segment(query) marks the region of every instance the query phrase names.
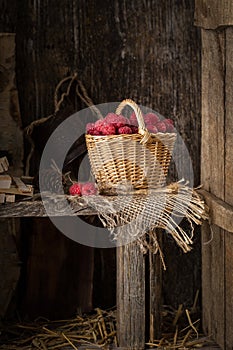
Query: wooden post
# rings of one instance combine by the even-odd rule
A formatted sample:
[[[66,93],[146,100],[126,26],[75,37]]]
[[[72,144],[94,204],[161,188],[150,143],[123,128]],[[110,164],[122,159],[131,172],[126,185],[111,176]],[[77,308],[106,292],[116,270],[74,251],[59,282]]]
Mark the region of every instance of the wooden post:
[[[117,248],[117,332],[119,347],[124,349],[137,350],[144,349],[145,345],[145,258],[142,253],[139,246],[134,242]]]
[[[233,320],[232,312],[233,302],[233,294],[232,290],[233,276],[232,270],[233,256],[232,252],[233,242],[232,228],[233,204],[232,186],[233,176],[233,162],[232,147],[233,121],[232,117],[233,107],[233,94],[232,90],[233,68],[232,62],[233,46],[233,0],[196,0],[196,25],[201,26],[202,40],[202,166],[202,182],[204,186],[206,200],[210,208],[210,225],[205,223],[202,228],[202,284],[203,306],[203,325],[204,331],[215,339],[222,349],[230,350],[233,346],[232,324]]]

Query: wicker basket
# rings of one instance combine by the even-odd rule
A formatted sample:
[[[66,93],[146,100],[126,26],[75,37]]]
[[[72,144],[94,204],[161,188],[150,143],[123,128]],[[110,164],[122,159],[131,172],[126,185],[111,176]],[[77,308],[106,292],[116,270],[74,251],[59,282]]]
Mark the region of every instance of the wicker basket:
[[[101,193],[111,191],[122,185],[130,185],[135,189],[142,189],[150,187],[157,188],[165,185],[167,174],[176,137],[176,133],[163,133],[151,134],[146,128],[141,110],[136,103],[128,99],[121,102],[116,111],[116,114],[120,114],[125,106],[129,105],[135,112],[139,125],[138,134],[128,134],[116,135],[98,136],[86,135],[86,141],[91,167]]]

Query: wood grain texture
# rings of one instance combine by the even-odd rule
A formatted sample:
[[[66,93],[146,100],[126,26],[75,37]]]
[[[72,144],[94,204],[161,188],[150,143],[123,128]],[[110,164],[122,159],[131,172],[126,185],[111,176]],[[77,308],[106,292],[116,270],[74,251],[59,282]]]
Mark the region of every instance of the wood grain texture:
[[[202,290],[203,304],[203,326],[204,332],[212,337],[220,345],[222,349],[225,349],[225,306],[224,302],[225,298],[225,272],[224,274],[225,266],[225,244],[224,231],[214,225],[210,227],[207,223],[203,223],[202,236]]]
[[[232,87],[233,75],[233,27],[229,28],[226,28],[226,66],[225,89],[225,201],[231,205],[233,205],[233,193],[232,189],[233,183],[233,132],[233,91]]]
[[[145,343],[145,258],[142,253],[139,246],[134,242],[127,245],[123,246],[117,248],[117,334],[119,346],[126,349],[139,350],[144,349]]]
[[[195,24],[206,29],[215,29],[221,26],[229,26],[233,25],[233,4],[232,0],[195,0]]]
[[[233,207],[230,205],[221,200],[215,196],[204,190],[200,190],[197,192],[203,196],[206,203],[209,208],[209,215],[211,223],[229,232],[233,233]]]
[[[9,172],[18,176],[22,175],[23,159],[23,137],[21,127],[21,119],[19,111],[18,95],[15,82],[15,33],[0,33],[0,151],[7,156],[10,163]],[[17,240],[20,233],[20,225],[18,219],[1,219],[0,224],[0,278],[1,282],[0,295],[0,318],[4,317],[16,289],[20,273],[20,269],[19,258],[15,241]],[[11,18],[6,18],[7,22]],[[6,25],[6,28],[11,28]],[[0,16],[2,17],[2,12]]]
[[[161,335],[161,329],[162,317],[161,313],[162,301],[162,262],[159,254],[154,254],[149,251],[149,290],[150,294],[149,307],[149,342],[153,343],[153,340],[160,339]],[[157,228],[157,235],[161,250],[162,248],[162,240],[163,230]]]
[[[62,317],[69,317],[77,312],[87,312],[92,310],[93,276],[93,266],[94,250],[90,247],[83,246],[69,239],[59,232],[48,218],[35,218],[35,223],[31,222],[26,219],[23,220],[23,228],[28,225],[28,230],[23,230],[23,244],[21,253],[21,257],[23,261],[23,268],[21,276],[21,281],[20,310],[23,317],[26,316],[33,319],[39,315],[52,319],[59,319]]]
[[[225,130],[224,126],[225,110],[225,89],[224,85],[225,63],[225,35],[224,31],[219,33],[211,30],[202,30],[202,147],[201,170],[201,181],[204,186],[204,189],[210,192],[219,198],[224,200],[224,187],[223,183],[225,175],[224,163],[225,145]]]
[[[232,267],[233,257],[233,237],[232,233],[225,231],[225,333],[226,349],[228,350],[232,349],[233,343],[233,334],[232,330],[233,318],[232,309],[233,311],[233,293],[232,289],[233,281],[233,271]]]

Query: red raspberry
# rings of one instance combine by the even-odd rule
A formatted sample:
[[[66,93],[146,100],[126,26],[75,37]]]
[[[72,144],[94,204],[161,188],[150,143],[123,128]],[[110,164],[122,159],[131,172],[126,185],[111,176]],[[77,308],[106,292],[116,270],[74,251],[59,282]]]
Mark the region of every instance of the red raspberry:
[[[170,119],[165,119],[163,122],[165,123],[167,132],[174,132],[174,128],[173,121]]]
[[[86,196],[91,195],[95,195],[97,192],[97,190],[94,183],[88,182],[84,184],[83,184],[81,189],[82,195]]]
[[[145,123],[149,125],[154,125],[161,120],[159,118],[155,113],[147,113],[144,117]]]
[[[158,132],[158,130],[156,126],[154,125],[147,125],[147,128],[149,132],[154,133],[154,134]]]
[[[133,125],[130,125],[130,127],[132,131],[133,134],[137,134],[138,132],[138,127]]]
[[[89,130],[89,134],[92,135],[97,136],[101,135],[101,132],[97,130],[94,128],[93,128]]]
[[[102,135],[115,135],[116,133],[116,129],[114,125],[113,124],[110,124],[106,125],[102,125],[104,126],[100,127],[100,132],[101,130]]]
[[[89,133],[89,131],[95,128],[95,124],[93,123],[87,123],[86,128],[86,132]]]
[[[94,125],[95,129],[99,132],[100,132],[101,135],[101,128],[106,125],[106,123],[104,119],[100,119],[102,120],[97,120]]]
[[[118,134],[132,134],[132,130],[131,127],[127,126],[121,126],[123,127],[119,127],[118,130]]]
[[[108,113],[106,117],[105,118],[105,122],[108,124],[112,124],[117,128],[121,127],[122,126],[126,126],[124,125],[129,124],[129,120],[125,117],[121,115],[118,115],[114,113]]]
[[[131,114],[130,119],[130,124],[137,126],[138,126],[138,123],[137,118],[135,112]]]
[[[166,125],[163,121],[159,121],[161,122],[156,123],[156,127],[158,131],[158,132],[162,132],[165,133],[167,129],[166,126]]]
[[[80,183],[74,183],[74,184],[70,186],[69,191],[70,195],[74,195],[72,196],[76,195],[81,196],[81,193],[82,187]]]

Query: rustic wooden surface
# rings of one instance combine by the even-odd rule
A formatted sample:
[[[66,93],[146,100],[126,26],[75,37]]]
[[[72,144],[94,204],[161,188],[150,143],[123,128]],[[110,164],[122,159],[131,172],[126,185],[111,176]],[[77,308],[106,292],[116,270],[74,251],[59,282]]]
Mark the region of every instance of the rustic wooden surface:
[[[203,305],[203,328],[204,332],[214,338],[217,343],[224,349],[225,343],[225,309],[224,302],[225,298],[224,273],[224,231],[218,227],[213,225],[210,226],[204,222],[202,230],[202,283]]]
[[[203,194],[210,209],[210,225],[204,224],[202,230],[203,239],[202,246],[203,326],[206,333],[210,334],[223,349],[232,349],[233,344],[232,329],[231,325],[233,321],[231,309],[233,305],[232,278],[233,210],[233,200],[232,189],[233,173],[232,140],[233,130],[232,107],[233,102],[232,85],[233,70],[232,65],[233,41],[232,26],[226,26],[233,23],[233,3],[227,1],[211,2],[211,7],[209,1],[196,1],[196,6],[200,6],[200,11],[195,13],[200,17],[196,24],[203,26],[202,33],[202,160],[201,169],[204,188]],[[206,30],[206,28],[216,28],[224,24],[224,26],[215,30]]]
[[[134,242],[127,245],[123,246],[117,248],[117,335],[119,346],[126,349],[139,350],[145,348],[145,258],[141,251],[139,246]]]
[[[199,190],[199,194],[202,195],[209,209],[210,222],[215,225],[216,225],[229,232],[233,233],[233,207],[225,202],[221,200],[207,191],[203,190]]]
[[[225,114],[226,112],[225,119],[225,201],[229,204],[233,206],[232,183],[233,185],[233,151],[232,153],[233,145],[233,124],[232,120],[233,112],[233,90],[232,86],[233,76],[233,59],[232,61],[233,53],[233,26],[225,29],[226,35],[226,66],[225,89]]]
[[[162,297],[162,274],[163,276],[162,269],[163,269],[161,259],[159,254],[154,254],[149,251],[149,321],[149,342],[153,343],[154,339],[160,339],[161,335],[162,327],[161,323],[162,323],[161,307],[163,302]],[[163,244],[162,240],[163,230],[157,228],[157,235],[160,246],[163,250]]]
[[[22,175],[23,145],[23,139],[21,127],[21,120],[19,110],[18,96],[15,81],[15,33],[0,33],[0,152],[1,156],[7,156],[10,163],[9,171],[18,176]],[[0,297],[0,318],[4,317],[8,307],[15,292],[20,272],[20,265],[19,258],[16,246],[16,242],[19,236],[20,232],[19,220],[15,219],[1,219],[0,224],[1,229],[0,240],[0,278],[1,282]]]
[[[195,21],[196,25],[206,29],[215,29],[219,27],[224,26],[233,25],[233,4],[232,0],[226,0],[222,1],[218,0],[196,0]]]
[[[94,259],[93,248],[81,245],[69,239],[56,229],[52,222],[47,218],[36,218],[28,222],[28,219],[24,219],[22,223],[22,233],[23,237],[21,250],[22,268],[21,280],[20,306],[20,314],[24,317],[28,317],[34,319],[40,316],[50,319],[58,319],[67,318],[78,313],[87,312],[92,310],[93,279],[94,265],[92,261]],[[24,230],[27,225],[28,230]],[[44,243],[46,238],[46,246]]]

